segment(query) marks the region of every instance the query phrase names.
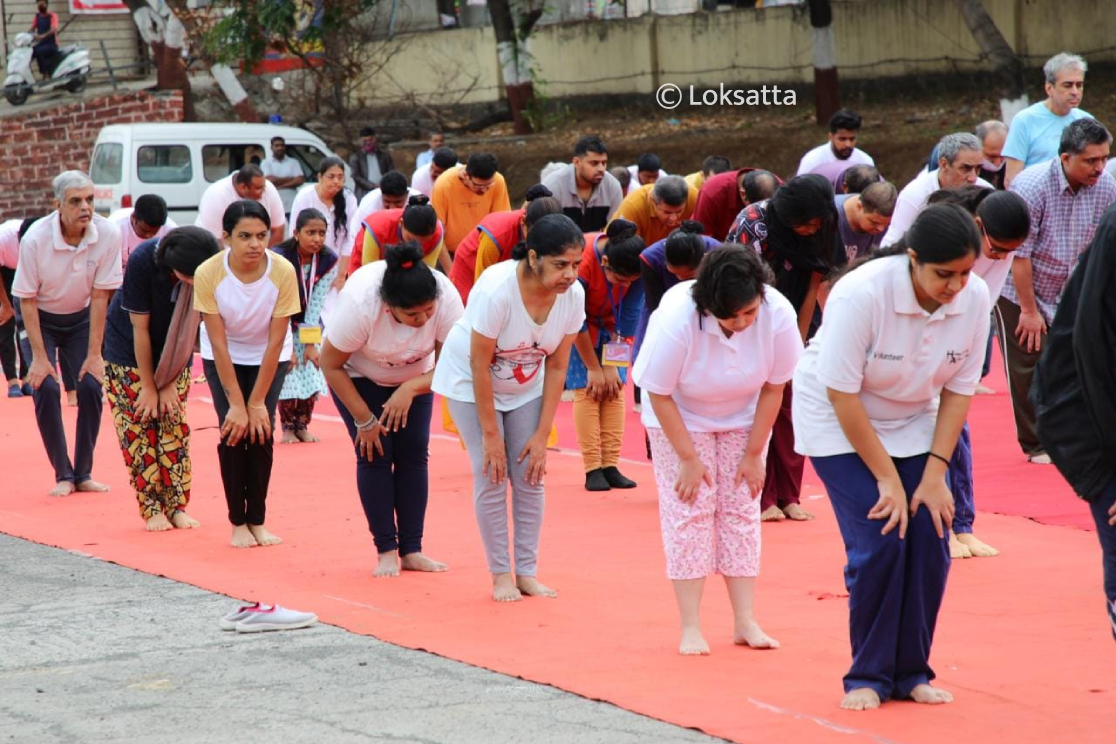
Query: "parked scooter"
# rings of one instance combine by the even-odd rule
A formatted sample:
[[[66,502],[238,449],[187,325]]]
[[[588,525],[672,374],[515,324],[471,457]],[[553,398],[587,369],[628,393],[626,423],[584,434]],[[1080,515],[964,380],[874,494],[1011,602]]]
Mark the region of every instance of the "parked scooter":
[[[13,105],[22,105],[33,91],[47,91],[62,87],[73,93],[79,93],[86,87],[91,68],[89,50],[80,45],[70,45],[62,47],[47,61],[48,78],[39,81],[32,72],[34,36],[28,32],[21,32],[15,36],[14,46],[9,55],[7,67],[8,74],[4,83],[4,96]]]

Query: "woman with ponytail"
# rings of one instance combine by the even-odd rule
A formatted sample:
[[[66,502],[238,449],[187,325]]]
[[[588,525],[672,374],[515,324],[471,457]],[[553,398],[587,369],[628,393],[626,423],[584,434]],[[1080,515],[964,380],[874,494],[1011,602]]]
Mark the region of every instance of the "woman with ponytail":
[[[721,245],[718,241],[703,234],[705,229],[703,223],[693,220],[686,220],[666,238],[647,247],[641,254],[641,274],[644,293],[644,305],[640,318],[636,349],[637,355],[651,315],[658,307],[665,292],[680,282],[692,280],[696,275],[699,264],[707,252]]]
[[[336,404],[355,446],[357,488],[378,555],[374,577],[398,576],[401,570],[444,572],[446,565],[427,557],[421,552],[428,493],[428,452],[433,401],[431,383],[435,362],[454,324],[464,312],[460,297],[447,278],[424,263],[422,248],[414,241],[386,246],[385,258],[355,271],[340,294],[336,312],[326,332],[320,361]]]
[[[643,305],[640,254],[646,247],[633,222],[618,218],[608,224],[606,232],[588,234],[577,278],[585,293],[585,322],[575,342],[566,377],[565,389],[574,391],[573,415],[585,471],[585,488],[589,491],[634,488],[637,484],[619,471],[618,466],[623,437],[625,408],[624,391],[628,368],[633,360],[633,343]]]
[[[294,219],[294,237],[272,248],[295,266],[299,281],[299,296],[301,311],[292,317],[293,355],[279,398],[278,409],[282,431],[281,443],[314,442],[320,441],[308,430],[317,398],[328,392],[319,361],[323,309],[327,295],[339,271],[339,257],[326,245],[329,222],[323,213],[313,208],[305,208]]]
[[[445,250],[443,226],[430,202],[429,198],[423,195],[414,195],[409,197],[406,207],[375,212],[365,218],[354,240],[349,268],[350,275],[363,265],[379,261],[384,257],[383,246],[416,241],[422,253],[420,259],[430,267],[439,266],[447,276],[452,268],[449,252]]]
[[[997,302],[1011,268],[1013,252],[1022,246],[1030,231],[1030,216],[1027,204],[1016,192],[996,191],[976,186],[966,186],[959,189],[937,191],[929,197],[928,204],[955,204],[972,214],[981,233],[981,250],[972,272],[985,280],[993,305]],[[975,515],[972,449],[969,425],[966,421],[950,463],[950,486],[955,502],[955,512],[950,535],[951,558],[988,557],[998,555],[999,551],[973,535]],[[982,378],[988,373],[990,363],[991,333],[984,351]]]
[[[330,156],[323,159],[319,165],[317,182],[306,185],[297,193],[292,204],[288,221],[291,231],[287,238],[293,238],[299,215],[305,209],[314,209],[326,217],[327,226],[324,245],[338,256],[348,256],[352,249],[352,237],[349,232],[349,223],[357,208],[356,196],[345,187],[346,168],[344,162],[339,158]],[[343,285],[346,272],[339,270],[332,283],[339,289]]]
[[[930,647],[950,565],[948,530],[954,515],[954,499],[947,481],[947,469],[979,380],[992,304],[984,281],[972,272],[983,242],[980,230],[966,210],[954,205],[931,205],[920,214],[894,250],[901,252],[868,260],[836,281],[829,296],[822,325],[803,355],[794,375],[793,421],[798,452],[808,457],[826,488],[846,547],[845,581],[849,594],[849,618],[853,663],[844,680],[843,709],[873,709],[889,699],[907,699],[934,705],[952,701],[952,694],[931,686]]]
[[[467,303],[469,293],[478,277],[489,267],[499,262],[509,260],[514,247],[524,241],[530,227],[542,217],[562,211],[560,203],[545,186],[538,184],[529,188],[525,196],[526,204],[522,209],[506,212],[494,212],[483,218],[476,229],[469,234],[458,246],[455,253],[450,278],[461,295],[463,302]]]

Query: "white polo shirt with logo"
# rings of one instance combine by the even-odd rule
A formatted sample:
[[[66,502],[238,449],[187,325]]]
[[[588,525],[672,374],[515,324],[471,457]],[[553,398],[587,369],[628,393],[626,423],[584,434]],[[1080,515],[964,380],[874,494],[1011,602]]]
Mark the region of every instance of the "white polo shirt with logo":
[[[105,218],[94,214],[78,246],[70,246],[63,238],[59,213],[55,211],[31,226],[20,243],[19,261],[12,289],[12,296],[37,300],[39,310],[58,315],[77,313],[89,306],[93,290],[116,290],[122,285],[121,238],[118,228]]]
[[[816,458],[856,452],[842,430],[826,389],[858,395],[881,442],[891,457],[909,457],[929,452],[936,423],[939,397],[943,389],[962,395],[973,395],[979,382],[989,328],[990,297],[984,280],[972,273],[964,289],[949,303],[928,314],[917,302],[905,254],[870,261],[836,282],[826,304],[823,324],[803,355],[794,374],[792,416],[798,453]]]

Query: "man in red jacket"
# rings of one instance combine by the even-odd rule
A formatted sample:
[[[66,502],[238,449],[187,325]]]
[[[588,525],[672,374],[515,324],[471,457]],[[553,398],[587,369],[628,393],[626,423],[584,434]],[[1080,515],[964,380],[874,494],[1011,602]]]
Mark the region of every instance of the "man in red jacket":
[[[702,223],[706,234],[719,241],[725,240],[735,218],[745,206],[771,197],[780,184],[779,178],[767,171],[747,167],[718,174],[706,180],[702,185],[692,219]]]

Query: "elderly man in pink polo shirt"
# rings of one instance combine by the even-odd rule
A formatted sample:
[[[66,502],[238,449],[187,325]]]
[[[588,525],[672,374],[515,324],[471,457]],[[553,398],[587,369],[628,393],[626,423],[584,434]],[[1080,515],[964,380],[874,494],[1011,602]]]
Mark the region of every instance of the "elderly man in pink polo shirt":
[[[122,285],[121,236],[116,225],[93,213],[93,182],[82,171],[65,171],[53,180],[56,210],[30,227],[22,239],[12,294],[17,299],[27,338],[21,340],[23,354],[31,360],[26,381],[33,387],[37,423],[48,455],[55,472],[55,486],[49,494],[63,497],[75,491],[108,491],[108,487],[91,479],[94,450],[101,420],[104,365],[101,350],[108,304],[114,290]],[[74,459],[70,458],[61,416],[61,394],[54,372],[57,357],[67,357],[71,368],[79,369],[77,385],[78,413]]]

